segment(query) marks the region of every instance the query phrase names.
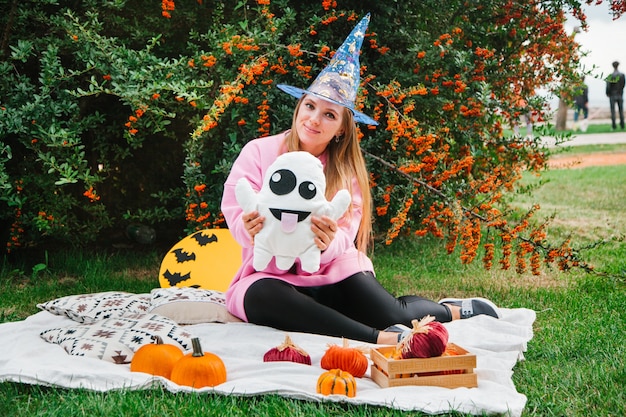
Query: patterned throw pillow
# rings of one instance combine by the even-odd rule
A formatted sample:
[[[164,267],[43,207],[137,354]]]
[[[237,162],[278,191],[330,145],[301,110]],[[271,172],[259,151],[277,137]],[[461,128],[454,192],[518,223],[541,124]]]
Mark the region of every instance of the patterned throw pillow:
[[[72,295],[59,298],[38,304],[37,307],[56,315],[64,315],[75,321],[82,323],[93,323],[105,319],[116,317],[128,312],[135,313],[144,313],[148,312],[150,305],[150,296],[147,294],[136,294],[125,292],[110,291],[90,294]]]
[[[218,291],[201,289],[190,287],[170,287],[168,288],[159,288],[151,290],[151,306],[149,311],[169,318],[180,324],[192,324],[218,322],[218,323],[237,322],[242,321],[227,311],[225,304],[225,298],[224,293]]]
[[[48,342],[60,345],[69,355],[91,357],[119,364],[130,363],[135,351],[142,346],[153,342],[153,337],[159,335],[164,343],[176,345],[185,351],[191,350],[191,334],[171,320],[156,314],[126,313],[116,317],[102,320],[96,323],[75,325],[68,327],[47,329],[40,333],[41,337]]]

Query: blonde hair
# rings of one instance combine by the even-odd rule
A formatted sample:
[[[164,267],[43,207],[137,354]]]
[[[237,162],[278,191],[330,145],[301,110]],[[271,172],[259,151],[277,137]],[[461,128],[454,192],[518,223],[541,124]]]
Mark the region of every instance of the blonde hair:
[[[355,177],[361,190],[362,196],[362,216],[355,243],[358,250],[366,252],[371,241],[372,225],[371,227],[372,217],[371,209],[372,201],[368,173],[358,139],[356,125],[352,111],[344,107],[343,120],[343,135],[337,140],[330,140],[327,149],[327,162],[324,170],[326,177],[326,198],[330,200],[340,189],[345,188],[352,194],[352,181]],[[304,95],[298,102],[293,115],[291,131],[287,135],[285,140],[288,151],[300,151],[300,141],[297,132],[295,123]]]

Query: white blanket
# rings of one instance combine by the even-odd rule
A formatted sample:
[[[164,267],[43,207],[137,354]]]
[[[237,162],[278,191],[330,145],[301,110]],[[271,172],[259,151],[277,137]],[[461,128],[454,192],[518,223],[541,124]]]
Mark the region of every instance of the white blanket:
[[[402,387],[382,388],[369,378],[370,373],[357,380],[357,395],[353,399],[342,396],[321,396],[315,392],[317,378],[321,373],[320,360],[328,345],[342,343],[336,338],[300,333],[290,333],[292,340],[311,355],[313,366],[282,362],[263,363],[262,357],[267,350],[282,343],[285,333],[274,329],[243,323],[213,324],[195,324],[187,327],[191,334],[201,339],[203,350],[218,354],[223,360],[227,369],[227,382],[212,389],[207,388],[199,390],[227,395],[247,395],[275,394],[291,398],[315,401],[335,401],[382,406],[403,410],[418,410],[432,415],[454,410],[474,414],[503,414],[515,417],[521,415],[526,403],[526,396],[517,392],[511,378],[515,364],[522,359],[528,341],[533,337],[532,326],[536,317],[534,310],[521,309],[502,309],[503,318],[499,320],[485,316],[479,316],[446,324],[451,341],[477,355],[478,388]],[[53,327],[69,326],[76,324],[69,319],[42,311],[22,321],[0,324],[0,380],[69,388],[84,388],[96,391],[123,389],[136,390],[149,388],[159,383],[171,392],[190,391],[191,388],[178,386],[165,379],[141,373],[131,373],[128,365],[118,365],[100,360],[68,355],[60,346],[46,342],[38,336],[42,330]],[[359,342],[350,341],[351,346],[363,345]]]

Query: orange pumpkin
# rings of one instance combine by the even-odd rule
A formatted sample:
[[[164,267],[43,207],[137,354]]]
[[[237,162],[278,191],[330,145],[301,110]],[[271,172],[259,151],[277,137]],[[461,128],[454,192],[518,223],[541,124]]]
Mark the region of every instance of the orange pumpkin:
[[[184,354],[180,348],[171,344],[164,344],[162,338],[157,335],[153,337],[154,343],[143,345],[136,351],[131,361],[130,368],[131,372],[143,372],[157,376],[161,376],[169,379],[174,365]]]
[[[369,363],[363,348],[352,348],[348,346],[348,340],[344,338],[342,346],[336,345],[331,345],[327,350],[321,359],[321,368],[328,370],[337,368],[349,373],[355,377],[362,377],[368,369]]]
[[[452,345],[448,344],[442,356],[457,356],[462,355],[459,351],[455,349]]]
[[[178,360],[172,369],[171,380],[175,383],[179,385],[189,386],[194,388],[213,387],[226,381],[226,368],[221,358],[213,353],[207,352],[203,352],[200,342],[198,338],[192,338],[193,352],[187,354]]]
[[[356,380],[351,374],[340,369],[332,369],[321,374],[317,382],[317,393],[325,395],[330,395],[334,394],[343,395],[350,397],[354,397],[356,394]]]

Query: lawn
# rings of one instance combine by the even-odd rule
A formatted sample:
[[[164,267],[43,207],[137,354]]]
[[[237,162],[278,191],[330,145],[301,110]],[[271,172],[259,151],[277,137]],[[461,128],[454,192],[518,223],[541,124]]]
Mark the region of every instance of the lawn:
[[[542,208],[538,215],[547,217],[556,212],[549,234],[556,240],[571,237],[573,242],[585,245],[605,239],[605,243],[584,252],[587,260],[597,266],[599,274],[587,274],[577,271],[566,274],[548,269],[540,276],[497,270],[485,271],[480,262],[464,266],[455,255],[447,256],[441,243],[432,239],[399,241],[390,247],[376,247],[374,260],[381,282],[395,294],[417,293],[430,297],[483,295],[506,307],[526,307],[536,310],[535,336],[529,344],[525,359],[514,368],[513,380],[517,390],[529,397],[524,416],[626,416],[626,352],[624,346],[624,324],[626,320],[626,245],[617,237],[626,235],[626,212],[623,208],[626,195],[626,165],[548,171],[543,177],[545,184],[534,192],[534,196],[520,195],[515,197],[515,204],[525,208],[536,201]],[[384,408],[289,400],[274,396],[248,398],[213,395],[178,395],[159,390],[150,391],[97,393],[78,390],[67,390],[2,382],[0,386],[0,415],[15,416],[199,416],[238,415],[273,416],[277,415],[312,416],[417,416],[422,414],[396,411]],[[158,285],[157,274],[163,250],[142,250],[137,252],[117,251],[90,253],[83,251],[50,252],[32,260],[5,261],[0,266],[0,321],[17,321],[37,312],[36,303],[63,295],[110,290],[146,292]],[[588,147],[585,152],[604,151],[603,147]],[[530,184],[539,180],[529,176],[523,179]]]
[[[607,133],[612,133],[617,131],[613,130],[612,126],[609,120],[609,123],[589,123],[586,131],[582,132],[579,128],[573,129],[567,129],[568,132],[576,133],[578,135],[590,134]],[[573,123],[568,123],[568,126],[573,127]],[[580,125],[580,120],[579,123]]]

